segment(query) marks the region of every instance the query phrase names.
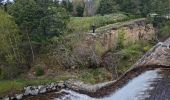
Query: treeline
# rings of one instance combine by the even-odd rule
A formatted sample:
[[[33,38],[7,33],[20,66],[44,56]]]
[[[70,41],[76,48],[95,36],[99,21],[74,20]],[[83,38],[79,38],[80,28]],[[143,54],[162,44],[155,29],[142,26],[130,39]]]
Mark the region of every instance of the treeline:
[[[51,44],[51,40],[52,38],[60,36],[62,34],[66,33],[67,29],[66,27],[69,20],[69,15],[67,11],[61,6],[57,0],[15,0],[15,1],[11,3],[9,2],[5,3],[1,0],[0,19],[0,70],[1,78],[12,78],[23,72],[28,70],[34,63],[37,55],[46,51],[42,50],[42,49],[46,47],[47,45]]]
[[[118,12],[123,12],[130,13],[143,16],[147,16],[150,13],[165,14],[170,11],[170,0],[64,0],[60,3],[74,16],[80,16],[78,17],[87,16],[91,16],[97,14],[101,14],[101,15]]]
[[[147,14],[151,13],[164,14],[169,13],[170,9],[170,0],[101,0],[100,5],[98,11],[98,13],[103,14],[113,13],[117,11],[120,11],[128,13],[132,13],[138,15],[147,16]]]

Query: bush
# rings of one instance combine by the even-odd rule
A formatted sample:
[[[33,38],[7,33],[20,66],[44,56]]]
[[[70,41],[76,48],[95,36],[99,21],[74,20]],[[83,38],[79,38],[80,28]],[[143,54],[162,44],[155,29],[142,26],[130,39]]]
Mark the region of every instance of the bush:
[[[13,65],[9,66],[4,66],[6,67],[1,69],[0,79],[12,79],[16,77],[20,74],[21,70],[19,69],[15,66],[11,66]]]
[[[41,76],[45,74],[43,73],[45,73],[43,69],[39,67],[36,68],[36,74],[35,72],[36,76]]]
[[[145,52],[149,51],[151,47],[150,46],[146,46],[144,47],[143,48],[143,52]]]
[[[78,18],[79,17],[83,17],[84,9],[84,8],[80,3],[76,8]]]

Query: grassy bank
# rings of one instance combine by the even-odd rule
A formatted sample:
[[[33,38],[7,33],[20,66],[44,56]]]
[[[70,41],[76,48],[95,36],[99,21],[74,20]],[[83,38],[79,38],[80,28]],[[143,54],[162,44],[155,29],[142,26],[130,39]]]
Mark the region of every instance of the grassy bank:
[[[128,16],[124,14],[120,13],[116,13],[118,14],[112,14],[103,16],[95,15],[97,16],[87,17],[72,17],[70,22],[68,26],[70,30],[71,28],[72,32],[86,32],[90,30],[92,25],[95,25],[97,27],[101,27],[106,25],[111,24],[118,22],[125,21],[131,19],[135,18],[134,17],[133,15]]]
[[[38,78],[34,80],[26,79],[22,79],[24,78],[20,79],[20,78],[12,80],[1,80],[0,83],[0,97],[6,96],[6,95],[10,94],[14,94],[19,92],[23,90],[24,87],[29,86],[33,86],[49,84],[53,82],[56,83],[62,81],[64,81],[70,79],[70,77],[66,77],[67,75],[66,74],[68,74],[68,73],[63,71],[62,73],[63,77],[62,76],[54,78],[42,78],[40,79]],[[86,83],[96,84],[97,83],[111,80],[112,78],[111,73],[110,73],[104,68],[98,68],[96,69],[76,69],[73,71],[76,76],[75,75],[75,79],[80,80]],[[65,76],[63,75],[66,75],[66,76]]]

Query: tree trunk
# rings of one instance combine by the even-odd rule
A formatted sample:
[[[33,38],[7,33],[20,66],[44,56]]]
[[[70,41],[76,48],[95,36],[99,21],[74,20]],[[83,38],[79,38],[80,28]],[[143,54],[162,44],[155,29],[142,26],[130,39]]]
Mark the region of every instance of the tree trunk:
[[[35,57],[33,49],[30,38],[28,33],[28,29],[26,29],[26,33],[30,47],[32,55],[32,61],[34,62]]]

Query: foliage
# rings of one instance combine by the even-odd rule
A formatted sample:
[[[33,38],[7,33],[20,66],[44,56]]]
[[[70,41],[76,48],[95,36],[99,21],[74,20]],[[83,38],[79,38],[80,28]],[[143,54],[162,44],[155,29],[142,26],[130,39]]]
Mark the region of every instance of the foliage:
[[[35,76],[41,76],[45,74],[43,73],[45,73],[43,69],[39,67],[37,67],[36,70],[35,74],[37,75]]]
[[[84,9],[84,5],[83,7],[80,3],[78,6],[77,4],[76,10],[78,18],[79,17],[83,17]]]
[[[164,14],[169,12],[170,6],[169,7],[170,3],[170,0],[116,0],[117,4],[119,4],[119,5],[121,9],[121,11],[129,13],[133,13],[134,14],[146,16],[147,15],[150,13]]]
[[[113,13],[117,12],[119,8],[118,4],[115,4],[117,3],[113,0],[101,0],[100,3],[98,10],[98,13],[102,15]]]
[[[21,35],[19,33],[19,29],[15,22],[11,16],[7,14],[3,11],[0,10],[0,20],[1,18],[0,25],[0,55],[1,59],[0,64],[5,66],[2,69],[2,74],[3,78],[8,78],[15,77],[18,72],[20,71],[18,71],[22,64],[25,63],[23,57],[23,53],[20,47],[21,41]]]
[[[62,6],[70,13],[74,12],[73,11],[73,6],[72,2],[69,1],[71,0],[63,0],[61,3]]]
[[[125,36],[125,32],[123,30],[119,30],[118,33],[118,48],[124,48],[124,44]]]
[[[88,83],[94,84],[105,81],[110,81],[112,79],[111,76],[112,78],[111,73],[109,73],[106,69],[102,68],[98,68],[96,69],[90,69],[81,73],[78,78],[82,81]]]
[[[10,14],[15,17],[16,22],[24,32],[28,32],[31,36],[32,40],[37,42],[42,41],[48,37],[57,36],[61,34],[65,31],[66,25],[66,24],[68,21],[69,17],[64,9],[59,6],[57,1],[49,0],[45,1],[41,0],[16,0],[14,4],[11,6],[10,10]]]
[[[118,63],[117,67],[118,69],[118,73],[123,73],[129,69],[138,59],[142,57],[142,55],[148,51],[152,46],[152,45],[143,41],[140,41],[134,44],[132,44],[128,46],[121,50],[123,53],[122,52],[123,56],[122,59],[119,61],[122,63]]]
[[[170,21],[166,22],[162,27],[161,25],[158,35],[158,40],[159,38],[162,42],[163,41],[169,37],[170,35]]]
[[[155,17],[152,21],[154,25],[157,29],[159,29],[157,33],[157,36],[158,40],[164,41],[166,39],[170,36],[170,21],[167,19],[163,17]]]
[[[67,31],[66,28],[69,18],[68,14],[65,9],[61,7],[58,3],[58,1],[48,0],[15,0],[15,1],[11,6],[9,12],[11,16],[13,16],[21,31],[23,35],[23,41],[22,46],[25,52],[24,53],[28,65],[31,67],[35,60],[35,56],[37,56],[40,52],[42,47],[44,47],[50,43],[48,42],[51,38],[55,36],[59,36],[63,34]]]

